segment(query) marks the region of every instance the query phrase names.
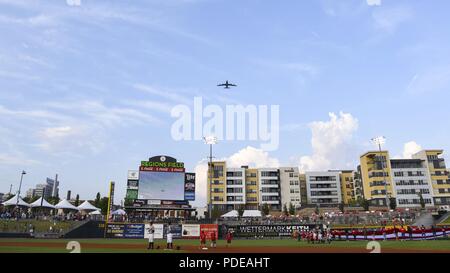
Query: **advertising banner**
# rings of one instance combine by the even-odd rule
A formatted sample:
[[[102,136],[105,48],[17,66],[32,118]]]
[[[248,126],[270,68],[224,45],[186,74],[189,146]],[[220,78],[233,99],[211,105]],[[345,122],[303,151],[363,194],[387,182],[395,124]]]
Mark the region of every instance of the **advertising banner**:
[[[184,200],[190,201],[194,201],[195,199],[195,173],[185,173],[184,195]]]
[[[182,237],[185,238],[199,238],[200,236],[200,225],[198,224],[183,224],[182,227]]]
[[[123,224],[112,224],[108,223],[107,225],[106,232],[106,237],[109,238],[123,238],[124,234],[125,225]]]
[[[170,226],[170,229],[173,235],[173,238],[182,238],[182,225],[176,224]],[[168,231],[168,229],[169,227],[167,225],[165,232],[165,239]]]
[[[141,166],[140,169],[141,172],[145,171],[146,172],[183,172],[184,174],[185,170],[184,168],[176,168],[168,167],[170,168],[156,167],[147,167]]]
[[[285,237],[292,236],[294,231],[307,231],[316,227],[315,225],[301,225],[289,224],[285,225],[281,224],[276,224],[272,225],[247,225],[227,226],[228,230],[232,231],[234,237]]]
[[[123,238],[144,238],[144,224],[125,224],[124,229],[124,234]]]
[[[127,183],[127,189],[133,189],[137,190],[139,187],[139,181],[137,180],[128,180]]]
[[[106,233],[106,237],[109,238],[144,238],[144,224],[130,224],[116,223],[118,224],[112,223],[108,223],[107,226]]]
[[[139,180],[139,171],[135,170],[129,170],[128,173],[128,180]]]
[[[127,189],[126,194],[125,200],[126,199],[133,200],[137,199],[138,195],[138,191],[136,190],[131,189]]]
[[[155,230],[154,235],[154,239],[163,239],[164,237],[164,224],[153,224],[154,230]],[[145,224],[144,238],[148,239],[149,237],[149,233],[148,231],[150,224]]]
[[[216,238],[218,238],[218,225],[216,224],[201,224],[200,227],[200,233],[204,232],[206,236],[206,239],[211,239],[211,236],[213,232],[216,234]]]
[[[161,205],[161,200],[148,200],[147,203],[149,205],[157,205],[157,206]]]

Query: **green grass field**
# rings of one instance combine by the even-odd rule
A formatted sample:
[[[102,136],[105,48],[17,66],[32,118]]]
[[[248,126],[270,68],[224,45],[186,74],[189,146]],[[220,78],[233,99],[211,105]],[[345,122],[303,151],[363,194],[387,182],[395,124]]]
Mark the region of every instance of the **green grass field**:
[[[146,240],[136,239],[82,239],[74,240],[80,243],[82,253],[148,253],[152,252],[173,253],[180,253],[186,252],[186,248],[198,248],[199,242],[196,240],[174,240],[175,247],[180,245],[180,250],[164,250],[165,245],[165,241],[161,240],[157,240],[155,244],[160,246],[162,249],[150,251],[146,249],[147,244]],[[243,248],[264,249],[270,251],[271,248],[282,249],[288,249],[301,248],[306,252],[320,252],[321,249],[333,252],[339,252],[346,249],[356,249],[365,250],[362,252],[369,252],[366,248],[367,242],[361,241],[356,242],[336,241],[329,245],[320,244],[318,245],[312,245],[305,242],[298,242],[294,240],[284,239],[282,240],[234,240],[231,246],[235,249]],[[68,253],[71,251],[66,249],[67,243],[72,240],[67,239],[0,239],[0,253]],[[382,250],[396,250],[396,252],[450,252],[450,240],[438,240],[434,241],[394,241],[380,242]],[[226,250],[224,241],[218,240],[218,249]]]

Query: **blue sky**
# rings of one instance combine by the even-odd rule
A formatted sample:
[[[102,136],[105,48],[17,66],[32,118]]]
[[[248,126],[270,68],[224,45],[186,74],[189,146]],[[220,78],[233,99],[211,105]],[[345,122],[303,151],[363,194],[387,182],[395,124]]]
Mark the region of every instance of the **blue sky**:
[[[61,183],[61,197],[69,190],[91,200],[98,191],[106,195],[109,180],[117,182],[117,202],[125,193],[127,169],[136,169],[140,161],[155,155],[166,154],[185,162],[188,170],[203,174],[208,148],[200,141],[172,141],[170,128],[175,119],[170,116],[170,109],[179,103],[192,104],[194,96],[202,96],[206,104],[280,105],[280,145],[278,150],[269,152],[258,150],[259,143],[254,141],[224,141],[215,146],[215,155],[236,165],[246,163],[258,166],[281,165],[299,166],[303,169],[349,168],[356,167],[359,155],[373,147],[369,141],[372,136],[383,135],[388,138],[386,146],[393,156],[406,156],[420,147],[450,149],[448,142],[450,127],[447,122],[450,79],[450,36],[449,1],[356,0],[267,1],[255,0],[175,0],[119,1],[81,0],[79,6],[68,5],[65,0],[34,1],[30,0],[0,0],[0,192],[7,192],[11,183],[16,191],[22,168],[27,171],[22,192],[58,172]],[[238,84],[238,88],[227,91],[217,88],[216,84],[228,79]],[[199,205],[205,193],[198,187]]]

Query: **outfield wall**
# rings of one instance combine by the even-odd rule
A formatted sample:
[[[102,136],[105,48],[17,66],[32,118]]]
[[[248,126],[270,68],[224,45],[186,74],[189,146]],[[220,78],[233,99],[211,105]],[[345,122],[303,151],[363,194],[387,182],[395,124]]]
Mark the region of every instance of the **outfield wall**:
[[[301,234],[316,228],[322,229],[323,225],[301,224],[282,224],[260,225],[230,225],[204,224],[172,224],[171,228],[174,239],[198,239],[203,231],[209,240],[213,231],[219,239],[224,239],[227,232],[231,231],[235,239],[270,238],[291,238],[296,230]],[[419,228],[413,228],[411,233],[398,228],[396,230],[392,227],[385,228],[385,236],[380,228],[343,228],[330,229],[334,240],[382,240],[386,237],[387,240],[403,239],[411,240],[436,239],[442,239],[450,237],[450,226],[433,229],[425,229],[423,233]],[[105,233],[105,222],[91,221],[65,234],[65,238],[107,238],[114,238],[141,239],[148,238],[148,230],[149,224],[139,223],[108,223]],[[167,235],[167,224],[154,223],[155,239],[165,239]]]

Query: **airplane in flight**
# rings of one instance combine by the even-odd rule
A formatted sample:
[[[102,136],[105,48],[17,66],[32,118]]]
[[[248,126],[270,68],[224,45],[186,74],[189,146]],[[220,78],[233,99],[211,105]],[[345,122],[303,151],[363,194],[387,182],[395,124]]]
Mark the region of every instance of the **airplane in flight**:
[[[234,87],[238,86],[234,84],[228,82],[228,79],[226,82],[218,85],[216,86],[224,86],[225,89],[229,89],[230,87]]]

